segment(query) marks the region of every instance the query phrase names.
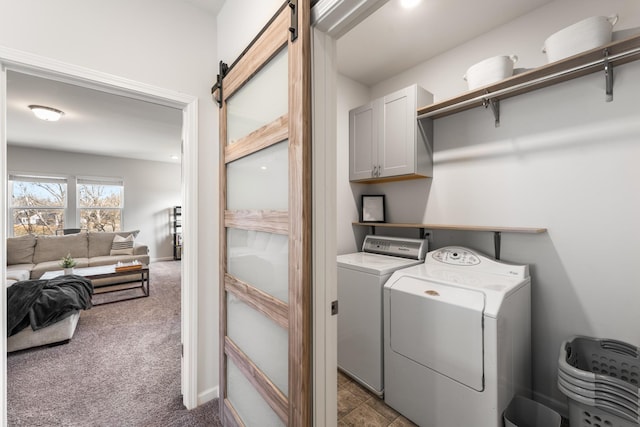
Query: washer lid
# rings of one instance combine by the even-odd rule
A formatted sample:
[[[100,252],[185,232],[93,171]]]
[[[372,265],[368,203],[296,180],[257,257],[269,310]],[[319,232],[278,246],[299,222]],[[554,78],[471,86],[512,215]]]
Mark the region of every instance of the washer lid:
[[[408,276],[402,276],[391,283],[395,276],[386,284],[389,294],[389,325],[391,350],[479,392],[484,389],[483,348],[483,313],[485,305],[485,297],[484,292],[446,285]]]
[[[368,273],[381,275],[390,274],[396,270],[423,263],[422,261],[369,253],[359,252],[350,254],[340,255],[337,258],[338,266],[352,269]]]

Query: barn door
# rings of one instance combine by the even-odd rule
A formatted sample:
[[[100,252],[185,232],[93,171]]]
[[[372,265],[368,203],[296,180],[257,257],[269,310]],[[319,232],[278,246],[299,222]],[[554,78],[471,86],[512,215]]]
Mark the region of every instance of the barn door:
[[[288,1],[229,69],[221,63],[221,73],[213,93],[220,106],[221,176],[221,277],[220,320],[221,352],[220,356],[221,410],[225,425],[268,426],[286,425],[305,426],[311,423],[310,237],[311,233],[310,196],[310,54],[309,1]]]

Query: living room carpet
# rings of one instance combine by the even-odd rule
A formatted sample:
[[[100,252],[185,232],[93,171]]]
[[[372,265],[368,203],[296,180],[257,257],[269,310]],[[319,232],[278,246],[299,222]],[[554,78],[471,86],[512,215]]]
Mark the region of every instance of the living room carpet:
[[[180,371],[181,367],[180,352],[180,261],[156,262],[150,265],[150,297],[96,306],[82,313],[74,336],[68,344],[31,349],[9,354],[7,360],[8,404],[8,421],[10,426],[146,426],[221,426],[217,398],[188,412],[182,404]],[[108,294],[99,298],[116,298],[116,294]]]

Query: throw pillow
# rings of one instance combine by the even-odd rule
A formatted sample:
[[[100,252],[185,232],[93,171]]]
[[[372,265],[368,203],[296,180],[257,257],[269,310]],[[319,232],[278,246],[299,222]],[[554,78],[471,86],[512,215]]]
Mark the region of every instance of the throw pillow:
[[[123,237],[127,237],[129,235],[133,235],[134,239],[136,238],[140,231],[141,230],[135,230],[131,231],[118,231],[114,233],[117,234]]]
[[[132,233],[126,237],[115,234],[114,237],[110,254],[111,256],[116,255],[133,255],[133,251],[134,237]]]

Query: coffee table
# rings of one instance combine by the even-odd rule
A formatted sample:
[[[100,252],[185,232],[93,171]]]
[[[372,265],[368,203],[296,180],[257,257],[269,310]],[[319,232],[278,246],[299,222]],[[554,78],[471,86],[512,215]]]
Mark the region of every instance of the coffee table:
[[[81,276],[91,280],[98,279],[135,275],[140,274],[140,284],[131,285],[130,283],[117,283],[98,286],[94,288],[94,295],[106,293],[117,292],[140,288],[142,291],[142,295],[128,297],[96,304],[92,305],[102,305],[117,302],[146,297],[150,296],[149,277],[149,269],[148,265],[143,265],[140,269],[120,271],[116,271],[116,265],[107,265],[94,267],[76,268],[73,269],[73,274]],[[63,270],[45,272],[40,278],[46,280],[65,274]],[[96,292],[97,288],[101,291]]]

